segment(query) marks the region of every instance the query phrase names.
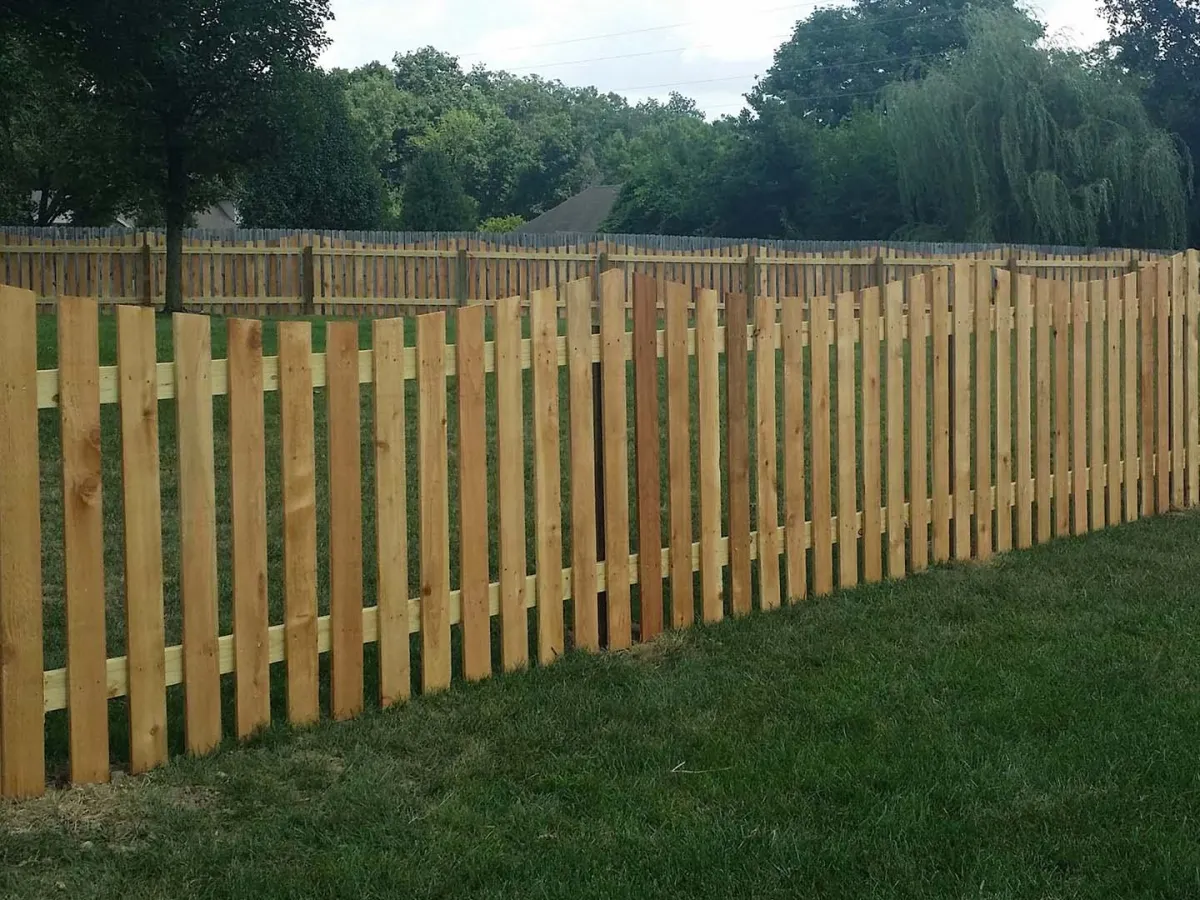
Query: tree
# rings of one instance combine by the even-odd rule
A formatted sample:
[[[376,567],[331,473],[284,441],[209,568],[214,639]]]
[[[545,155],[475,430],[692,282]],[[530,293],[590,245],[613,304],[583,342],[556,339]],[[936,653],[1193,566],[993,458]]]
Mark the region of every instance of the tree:
[[[383,224],[385,188],[383,179],[373,160],[368,139],[350,113],[343,88],[331,77],[318,72],[301,72],[291,77],[294,84],[283,101],[280,120],[288,125],[275,154],[252,169],[242,181],[237,207],[243,224],[248,227],[374,230]]]
[[[794,112],[832,126],[849,116],[856,106],[875,107],[884,86],[898,80],[919,79],[966,43],[965,16],[970,8],[1014,10],[1014,0],[856,0],[851,7],[820,8],[796,25],[793,36],[776,51],[773,65],[748,97],[751,106],[760,113],[770,102],[783,103]],[[1021,17],[1033,33],[1041,34],[1041,26],[1022,12]]]
[[[477,204],[465,191],[448,157],[440,149],[427,149],[420,153],[410,168],[405,181],[401,222],[404,229],[414,231],[469,231],[475,227],[477,220]]]
[[[1200,158],[1200,0],[1103,0],[1103,11],[1111,33],[1107,49],[1120,69],[1142,79],[1144,96],[1147,106],[1162,125],[1179,137],[1193,161]],[[1193,197],[1189,207],[1189,232],[1192,242],[1200,241],[1200,205]]]
[[[167,233],[167,310],[181,310],[182,233],[192,213],[223,194],[256,160],[272,152],[277,129],[273,117],[286,72],[311,68],[327,40],[322,27],[331,16],[328,0],[72,0],[57,0],[19,8],[42,46],[71,60],[86,78],[85,90],[106,108],[126,142],[122,149],[133,163],[131,177],[149,207],[161,210]]]
[[[921,81],[892,85],[885,100],[885,122],[897,159],[900,192],[912,222],[944,239],[975,241],[1031,241],[1060,244],[1178,247],[1186,240],[1186,168],[1172,137],[1153,125],[1137,93],[1104,72],[1088,67],[1080,55],[1037,47],[1022,22],[994,13],[974,13],[969,17],[967,50]]]

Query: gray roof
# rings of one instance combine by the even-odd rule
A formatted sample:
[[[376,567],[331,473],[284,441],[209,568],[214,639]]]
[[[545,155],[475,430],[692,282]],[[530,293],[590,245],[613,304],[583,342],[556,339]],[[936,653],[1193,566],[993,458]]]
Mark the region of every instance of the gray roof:
[[[607,185],[590,187],[516,229],[514,233],[536,233],[541,234],[561,232],[584,233],[597,233],[615,205],[621,189],[620,185]]]

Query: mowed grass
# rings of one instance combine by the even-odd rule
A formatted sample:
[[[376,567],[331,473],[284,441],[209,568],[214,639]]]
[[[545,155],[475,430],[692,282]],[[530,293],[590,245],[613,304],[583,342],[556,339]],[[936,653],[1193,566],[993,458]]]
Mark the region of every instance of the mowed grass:
[[[54,792],[42,800],[0,806],[0,895],[8,897],[409,898],[794,898],[1185,898],[1200,891],[1200,769],[1200,604],[1195,603],[1195,573],[1200,565],[1200,514],[1146,521],[974,565],[963,565],[664,638],[632,653],[597,657],[571,655],[556,666],[492,680],[349,722],[296,733],[279,726],[250,744],[106,786]]]

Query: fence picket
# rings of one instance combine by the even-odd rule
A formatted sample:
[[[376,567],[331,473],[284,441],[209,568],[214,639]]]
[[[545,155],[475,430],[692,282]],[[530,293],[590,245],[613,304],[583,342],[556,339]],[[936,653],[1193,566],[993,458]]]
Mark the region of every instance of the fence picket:
[[[718,294],[716,290],[707,289],[696,292],[696,333],[699,454],[701,607],[704,622],[718,622],[724,615],[723,570],[718,556],[721,536],[720,408],[718,330]]]
[[[1157,267],[1141,267],[1137,273],[1140,334],[1140,361],[1139,402],[1141,413],[1140,473],[1141,491],[1141,516],[1149,516],[1154,513],[1156,504],[1155,475],[1154,467],[1156,427],[1155,404],[1157,396],[1155,373],[1156,325],[1155,318],[1157,310]]]
[[[546,666],[565,651],[562,567],[561,477],[559,449],[559,384],[556,341],[557,331],[556,288],[551,287],[534,292],[530,298],[531,357],[533,389],[533,437],[535,497],[538,645],[539,662]]]
[[[420,511],[420,564],[421,688],[427,693],[448,689],[451,681],[448,464],[448,443],[445,363],[446,313],[437,311],[417,318],[418,422],[418,460]]]
[[[480,680],[491,676],[492,657],[490,640],[488,498],[485,375],[484,355],[485,339],[485,308],[481,305],[460,307],[455,316],[458,414],[459,522],[459,570],[460,574],[463,672],[466,680]],[[404,632],[407,647],[407,626]]]
[[[1102,527],[1110,524],[1115,525],[1121,521],[1121,478],[1122,472],[1120,463],[1121,437],[1120,407],[1118,397],[1121,386],[1120,346],[1121,302],[1119,280],[1109,278],[1104,281],[1102,293],[1105,310],[1107,349],[1105,372],[1098,389],[1105,406],[1107,432],[1104,439],[1105,459],[1104,489],[1106,493],[1099,501],[1104,517]]]
[[[1031,547],[1034,541],[1034,514],[1035,488],[1033,462],[1035,454],[1034,449],[1033,391],[1036,384],[1039,415],[1037,455],[1039,463],[1039,480],[1043,477],[1040,469],[1043,437],[1040,422],[1042,393],[1047,386],[1044,356],[1037,355],[1037,369],[1034,375],[1033,337],[1034,315],[1032,300],[1033,282],[1027,275],[1015,276],[1016,354],[1017,377],[1016,384],[1016,409],[1017,547],[1023,549]],[[1037,353],[1041,354],[1042,323],[1039,315]],[[1049,430],[1045,434],[1047,448],[1049,443]],[[1039,518],[1042,505],[1039,499]]]
[[[731,294],[726,296],[726,397],[728,489],[729,556],[731,609],[735,616],[748,614],[752,608],[751,588],[749,474],[748,350],[748,304],[752,301],[745,295]]]
[[[912,572],[923,572],[929,565],[929,526],[931,510],[928,479],[928,437],[929,431],[927,378],[930,324],[929,302],[932,289],[932,279],[927,275],[919,275],[910,280],[906,288],[909,312],[909,432],[910,564]]]
[[[812,377],[812,527],[814,593],[819,596],[829,595],[834,589],[833,550],[831,398],[830,394],[831,342],[830,299],[828,295],[818,293],[810,299],[810,350]]]
[[[805,441],[804,308],[804,297],[794,297],[783,300],[782,316],[784,419],[785,536],[786,542],[786,599],[791,603],[807,597],[807,573]]]
[[[311,325],[307,322],[280,322],[278,332],[281,424],[283,525],[284,529],[284,561],[285,651],[287,678],[287,712],[292,725],[310,724],[319,718],[317,595],[317,547],[313,379],[311,359]]]
[[[326,356],[329,488],[329,537],[331,672],[331,714],[336,719],[350,718],[362,711],[364,690],[363,655],[362,521],[360,393],[358,371],[358,327],[356,322],[336,321],[326,325]]]
[[[954,559],[962,560],[971,558],[971,519],[972,511],[971,488],[972,458],[971,433],[971,358],[973,313],[972,300],[973,273],[971,263],[958,263],[953,271],[953,366],[949,382],[953,395],[953,428],[952,463],[954,475],[953,489]]]
[[[42,587],[36,349],[36,302],[34,293],[0,286],[0,505],[0,673],[0,797],[17,798],[40,796],[45,790]],[[132,585],[135,591],[148,584],[140,581]],[[139,716],[139,727],[147,723]]]
[[[1156,370],[1155,374],[1157,418],[1155,449],[1156,512],[1162,514],[1169,511],[1171,503],[1170,480],[1171,476],[1170,389],[1171,372],[1170,359],[1171,298],[1170,291],[1170,270],[1168,262],[1160,262],[1156,268]]]
[[[520,297],[509,297],[497,302],[495,310],[495,354],[497,411],[500,593],[501,663],[506,672],[528,666],[528,616],[525,603],[526,578],[524,437],[523,432],[523,375],[521,367],[521,338]]]
[[[233,575],[233,627],[235,643],[236,730],[239,737],[245,737],[270,724],[269,643],[265,450],[265,421],[263,387],[263,324],[258,320],[230,319],[227,324],[232,549]]]
[[[1131,273],[1121,278],[1121,290],[1123,302],[1123,343],[1124,361],[1123,384],[1124,412],[1124,521],[1133,521],[1139,517],[1138,492],[1139,463],[1138,458],[1138,401],[1139,397],[1138,342],[1139,303],[1138,294],[1138,274]]]
[[[1189,250],[1186,259],[1186,280],[1184,289],[1186,310],[1185,336],[1186,340],[1186,359],[1180,362],[1186,363],[1186,409],[1185,413],[1187,458],[1186,502],[1188,506],[1200,505],[1200,286],[1197,281],[1200,276],[1200,254],[1195,250]]]
[[[598,601],[597,584],[596,484],[595,480],[596,450],[594,428],[594,396],[592,350],[593,339],[591,310],[593,286],[591,278],[566,285],[567,318],[570,443],[572,582],[574,647],[594,652],[599,649]]]
[[[210,320],[207,316],[175,314],[172,320],[175,367],[181,554],[180,597],[183,615],[182,633],[185,700],[185,742],[190,753],[203,754],[213,749],[221,740],[217,604],[217,577],[212,393],[211,384],[211,339]]]
[[[625,274],[620,270],[611,270],[601,275],[600,291],[603,392],[603,440],[606,579],[608,647],[613,650],[627,649],[632,642],[630,582],[626,349],[629,340],[625,307]]]
[[[992,499],[991,490],[993,486],[992,455],[992,314],[993,285],[991,267],[985,264],[975,266],[975,276],[973,280],[975,381],[974,392],[975,457],[974,464],[974,530],[975,558],[985,562],[993,553]]]
[[[1175,509],[1183,508],[1185,501],[1184,474],[1185,470],[1184,371],[1184,314],[1186,303],[1184,288],[1184,256],[1176,253],[1169,261],[1169,266],[1170,288],[1170,344],[1169,353],[1170,385],[1170,505]]]
[[[122,305],[117,311],[125,555],[125,596],[131,772],[140,773],[167,762],[161,515],[155,337],[155,310]]]
[[[756,299],[754,338],[755,342],[757,483],[759,590],[760,603],[763,610],[777,609],[780,605],[780,534],[778,516],[778,476],[776,407],[776,318],[774,297],[762,295]]]
[[[949,560],[951,553],[951,399],[952,391],[946,387],[951,384],[950,347],[949,270],[938,269],[933,272],[931,304],[933,345],[932,359],[933,399],[933,437],[932,456],[933,478],[932,513],[933,528],[932,547],[932,561],[938,563]]]
[[[411,667],[408,558],[405,383],[404,368],[405,323],[403,319],[379,319],[372,322],[375,469],[378,635],[380,704],[385,708],[405,700],[411,695]],[[464,598],[464,636],[467,631],[467,610],[477,575],[471,568],[476,552],[464,538],[462,549],[462,578]],[[469,403],[460,398],[460,424],[473,420]],[[473,330],[463,322],[460,314],[458,341],[469,340]],[[464,662],[475,663],[474,646],[464,639]],[[463,529],[478,526],[463,516]],[[463,497],[472,496],[463,478]],[[460,393],[465,380],[460,366]],[[487,580],[485,555],[484,580]],[[466,451],[460,449],[460,461]]]
[[[852,292],[837,295],[835,312],[837,351],[837,454],[836,479],[838,528],[839,587],[843,589],[857,585],[859,579],[858,560],[857,488],[858,484],[856,395],[857,391],[856,364],[857,326],[854,307],[857,295]]]
[[[1012,274],[1008,271],[997,269],[995,273],[995,311],[996,329],[995,352],[996,420],[995,432],[996,440],[995,477],[996,497],[996,518],[994,532],[995,551],[1003,553],[1010,551],[1013,545],[1013,510],[1014,502],[1013,485],[1012,378],[1012,335],[1014,322]]]
[[[861,328],[862,476],[863,491],[862,504],[863,527],[862,532],[863,580],[869,583],[882,580],[882,564],[881,417],[880,363],[881,335],[880,300],[881,287],[865,288],[860,295],[862,323]]]
[[[692,493],[690,415],[691,392],[690,385],[690,360],[688,346],[688,307],[693,291],[684,285],[667,283],[664,294],[665,314],[666,393],[668,424],[668,457],[669,549],[671,588],[671,625],[675,628],[691,626],[695,617],[693,589],[692,540]]]
[[[57,314],[60,410],[63,472],[64,546],[70,776],[73,784],[100,783],[109,780],[109,735],[107,699],[100,395],[99,389],[98,308],[95,300],[63,297],[59,302]],[[3,326],[5,332],[19,329],[6,321]]]
[[[1055,371],[1053,423],[1055,437],[1054,484],[1055,536],[1060,537],[1069,535],[1071,522],[1070,439],[1071,410],[1070,399],[1070,362],[1069,341],[1072,315],[1071,286],[1064,282],[1054,282],[1052,286],[1055,317],[1055,340],[1054,355]]]
[[[657,340],[657,308],[659,283],[651,277],[638,273],[632,279],[635,413],[635,444],[638,531],[640,639],[647,642],[662,632],[663,620],[660,453]]]

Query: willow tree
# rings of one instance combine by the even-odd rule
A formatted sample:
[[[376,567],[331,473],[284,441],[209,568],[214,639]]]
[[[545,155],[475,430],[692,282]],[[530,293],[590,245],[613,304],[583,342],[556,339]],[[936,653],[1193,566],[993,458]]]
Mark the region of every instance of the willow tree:
[[[946,239],[976,241],[1018,241],[1053,244],[1180,247],[1186,239],[1186,202],[1190,187],[1190,163],[1171,135],[1153,126],[1139,96],[1112,74],[1087,64],[1080,55],[1042,46],[1025,20],[993,12],[976,12],[968,17],[966,49],[922,80],[896,84],[887,90],[884,106],[885,126],[896,155],[901,197],[915,230]]]

